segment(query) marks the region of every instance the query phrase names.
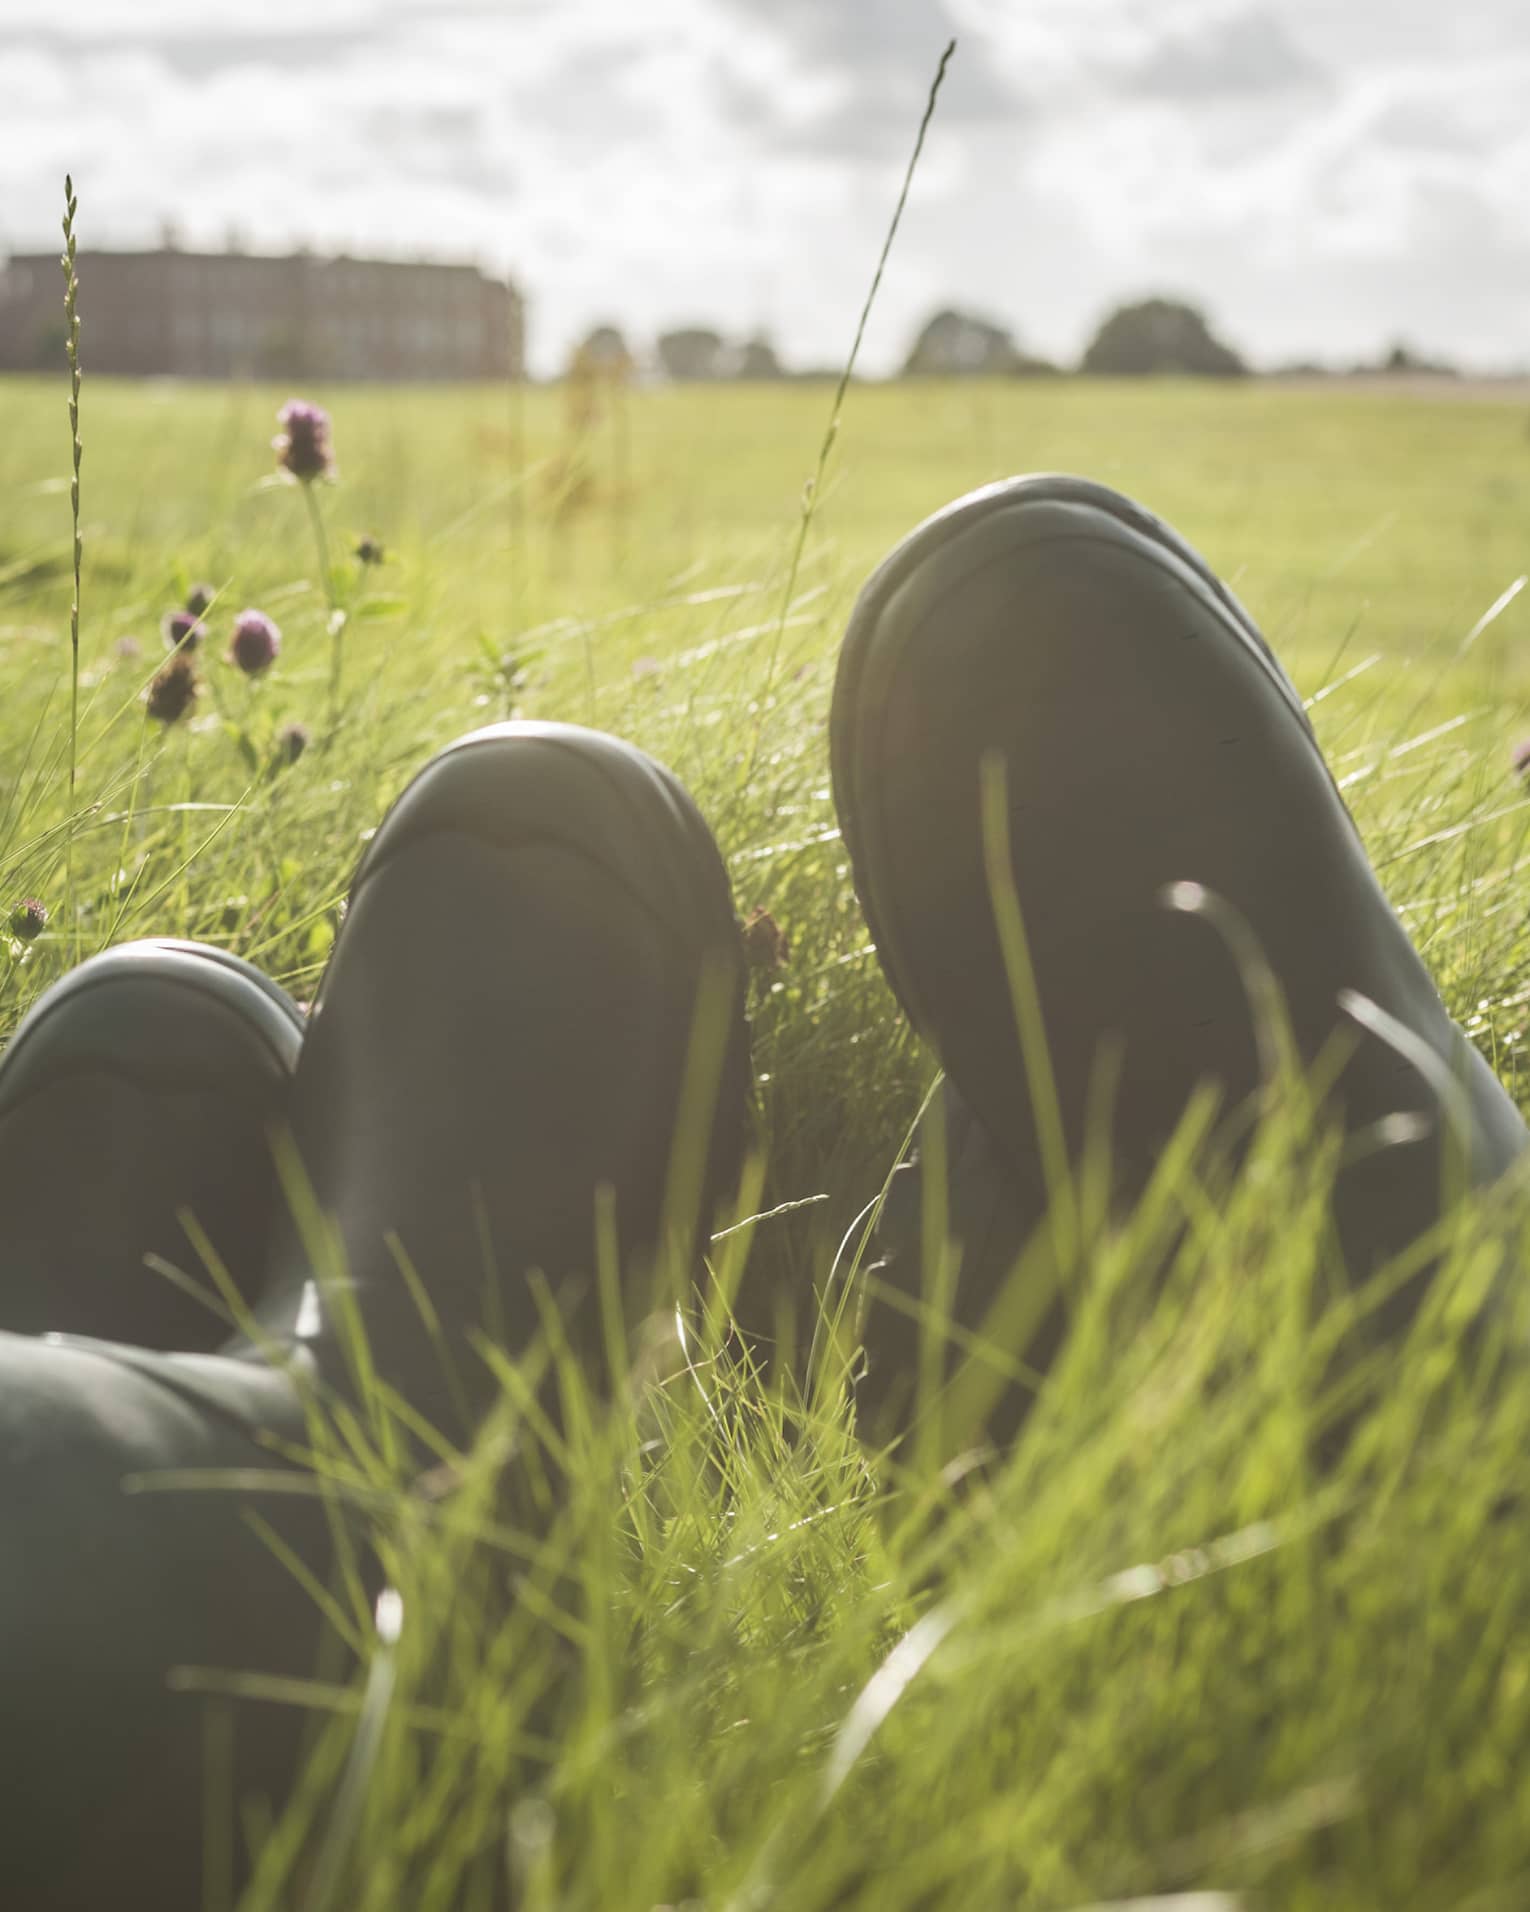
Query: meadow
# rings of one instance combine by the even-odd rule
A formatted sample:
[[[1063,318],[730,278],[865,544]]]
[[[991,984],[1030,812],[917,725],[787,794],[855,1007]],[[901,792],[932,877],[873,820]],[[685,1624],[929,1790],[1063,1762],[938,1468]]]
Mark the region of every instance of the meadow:
[[[1530,1390],[1511,1384],[1513,1331],[1477,1339],[1463,1326],[1527,1219],[1508,1199],[1467,1208],[1450,1221],[1432,1299],[1406,1342],[1333,1379],[1332,1355],[1363,1297],[1311,1309],[1321,1282],[1323,1159],[1292,1105],[1240,1185],[1198,1205],[1188,1158],[1168,1194],[1196,1219],[1150,1309],[1133,1279],[1152,1216],[1099,1241],[1063,1353],[1011,1455],[870,1452],[806,1370],[834,1252],[895,1161],[933,1070],[882,985],[834,826],[825,729],[838,635],[866,572],[919,517],[972,486],[1019,470],[1077,470],[1139,496],[1199,547],[1250,606],[1302,691],[1376,863],[1454,1012],[1517,1088],[1530,1002],[1526,796],[1510,757],[1530,721],[1530,592],[1503,600],[1530,565],[1530,440],[1524,396],[1085,381],[852,386],[818,495],[807,497],[833,394],[815,383],[605,393],[581,424],[565,389],[315,390],[333,412],[339,481],[319,489],[329,578],[300,491],[275,476],[270,443],[283,390],[96,384],[86,363],[78,776],[70,799],[68,429],[62,380],[0,385],[0,900],[46,906],[42,935],[0,943],[0,1042],[41,989],[84,954],[135,935],[198,936],[252,958],[303,1000],[321,975],[351,868],[391,796],[451,736],[512,713],[600,725],[652,750],[688,783],[727,855],[740,914],[768,910],[787,942],[752,996],[763,1162],[750,1213],[786,1209],[723,1239],[687,1371],[650,1392],[580,1390],[561,1428],[526,1426],[521,1392],[429,1501],[373,1450],[332,1456],[410,1616],[398,1641],[377,1638],[351,1587],[339,1595],[362,1669],[280,1694],[225,1680],[212,1704],[304,1704],[314,1715],[314,1761],[298,1802],[278,1823],[239,1807],[210,1850],[259,1849],[248,1905],[493,1905],[637,1907],[1080,1906],[1195,1890],[1210,1906],[1522,1906],[1530,1894],[1530,1553],[1522,1538]],[[177,724],[145,717],[144,688],[167,654],[160,619],[203,580],[215,589],[199,698]],[[220,659],[234,612],[249,605],[281,625],[279,660],[253,681]],[[500,1509],[508,1424],[556,1484],[529,1525]],[[1337,1464],[1313,1460],[1336,1417],[1352,1429]]]

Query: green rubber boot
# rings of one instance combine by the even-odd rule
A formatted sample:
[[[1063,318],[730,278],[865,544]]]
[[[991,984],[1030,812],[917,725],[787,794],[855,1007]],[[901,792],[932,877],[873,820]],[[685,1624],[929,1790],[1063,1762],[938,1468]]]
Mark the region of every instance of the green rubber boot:
[[[1181,538],[1131,500],[1083,479],[1043,476],[999,482],[958,501],[910,533],[863,588],[840,653],[831,724],[834,793],[857,887],[887,978],[982,1133],[959,1141],[974,1197],[952,1215],[956,1234],[977,1246],[959,1286],[958,1318],[975,1327],[1048,1204],[1042,1154],[984,862],[982,765],[998,766],[1011,873],[1025,927],[1067,1152],[1076,1164],[1095,1118],[1102,1060],[1119,1064],[1107,1139],[1121,1199],[1141,1188],[1199,1085],[1215,1084],[1232,1123],[1260,1089],[1264,1066],[1243,970],[1201,905],[1219,898],[1246,927],[1282,992],[1301,1061],[1347,1051],[1332,1103],[1351,1136],[1403,1115],[1387,1132],[1408,1138],[1342,1171],[1333,1212],[1348,1268],[1357,1279],[1419,1237],[1439,1216],[1447,1150],[1470,1186],[1493,1182],[1525,1154],[1528,1131],[1511,1099],[1444,1010],[1429,973],[1383,893],[1293,687],[1243,607]],[[918,1288],[907,1228],[886,1280]]]
[[[284,1098],[301,1049],[302,1019],[289,998],[252,966],[215,948],[155,940],[123,945],[88,960],[49,989],[28,1013],[0,1059],[0,1216],[4,1216],[0,1327],[17,1333],[76,1332],[163,1349],[214,1348],[228,1336],[228,1323],[148,1263],[149,1256],[169,1263],[206,1290],[207,1275],[182,1216],[199,1226],[247,1299],[263,1278],[274,1183],[268,1134],[285,1113]]]
[[[494,1386],[467,1339],[485,1328],[514,1350],[527,1347],[539,1329],[528,1273],[539,1270],[560,1300],[569,1334],[591,1352],[603,1346],[594,1308],[597,1189],[609,1192],[628,1303],[640,1313],[656,1258],[674,1280],[740,1166],[750,1077],[742,947],[725,868],[709,831],[679,782],[639,750],[607,736],[563,724],[516,722],[479,731],[446,749],[405,790],[368,846],[310,1023],[290,1103],[294,1150],[314,1204],[335,1221],[346,1284],[357,1305],[374,1369],[449,1436],[461,1436]],[[268,1332],[289,1338],[313,1293],[314,1264],[299,1230],[280,1228],[262,1321]],[[310,1348],[339,1385],[349,1369],[338,1312],[328,1307]],[[443,1367],[401,1270],[405,1258],[428,1291],[451,1358]]]
[[[204,1702],[170,1690],[173,1666],[311,1674],[318,1627],[313,1603],[243,1517],[257,1505],[295,1550],[322,1566],[328,1544],[313,1510],[285,1495],[125,1492],[127,1481],[187,1470],[277,1467],[258,1430],[300,1442],[306,1424],[289,1377],[258,1361],[232,1362],[204,1352],[229,1339],[229,1320],[145,1262],[158,1255],[216,1297],[184,1219],[198,1224],[248,1301],[264,1276],[274,1189],[270,1144],[301,1049],[302,1018],[281,991],[240,959],[194,944],[146,941],[90,958],[41,997],[0,1059],[0,1530],[0,1838],[6,1902],[29,1907],[200,1903]],[[273,1797],[290,1779],[301,1719],[293,1710],[264,1707],[241,1718],[228,1783]]]

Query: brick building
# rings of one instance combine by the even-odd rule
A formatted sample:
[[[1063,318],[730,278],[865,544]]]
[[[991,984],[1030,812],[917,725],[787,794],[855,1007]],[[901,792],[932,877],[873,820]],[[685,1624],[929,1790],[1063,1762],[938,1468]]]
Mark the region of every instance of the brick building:
[[[516,289],[469,266],[319,257],[305,253],[284,257],[189,252],[168,246],[145,252],[79,251],[82,362],[90,373],[220,379],[232,377],[407,380],[504,378],[524,373],[524,305]],[[57,367],[63,355],[63,277],[56,252],[13,256],[0,270],[0,372]]]

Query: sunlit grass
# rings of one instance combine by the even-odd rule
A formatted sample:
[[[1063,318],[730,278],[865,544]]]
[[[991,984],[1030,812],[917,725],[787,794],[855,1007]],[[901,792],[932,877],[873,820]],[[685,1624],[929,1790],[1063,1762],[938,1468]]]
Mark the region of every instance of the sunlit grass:
[[[1293,1103],[1265,1138],[1264,1173],[1227,1192],[1177,1157],[1136,1221],[1095,1241],[1067,1349],[1013,1456],[957,1463],[935,1438],[870,1456],[851,1439],[817,1309],[836,1246],[885,1178],[929,1078],[871,956],[829,800],[825,723],[837,636],[864,573],[917,518],[972,485],[1019,469],[1076,469],[1134,492],[1178,526],[1231,580],[1291,667],[1383,877],[1452,1007],[1512,1083],[1530,1012],[1525,799],[1508,759],[1526,719],[1530,592],[1472,633],[1530,562],[1530,448],[1521,407],[1342,392],[1024,384],[853,389],[782,622],[803,481],[813,470],[831,394],[822,387],[633,393],[621,463],[607,417],[585,446],[591,484],[569,508],[560,392],[510,399],[500,390],[311,393],[332,403],[341,482],[322,497],[336,596],[350,607],[339,718],[331,725],[332,616],[300,494],[269,477],[278,391],[87,385],[77,796],[69,805],[70,449],[63,383],[7,385],[0,448],[0,901],[40,898],[51,920],[36,943],[0,947],[0,1038],[75,956],[138,934],[200,936],[250,957],[305,999],[323,969],[351,868],[387,802],[437,746],[512,710],[602,725],[654,751],[689,783],[728,857],[740,910],[766,907],[791,939],[787,967],[760,978],[753,1010],[766,1169],[745,1210],[785,1210],[716,1244],[714,1299],[660,1386],[598,1388],[552,1346],[564,1412],[539,1426],[514,1371],[483,1439],[420,1484],[376,1454],[325,1448],[404,1607],[396,1642],[353,1600],[346,1616],[373,1668],[307,1694],[318,1742],[309,1784],[258,1862],[251,1904],[290,1904],[298,1875],[335,1905],[488,1906],[509,1878],[525,1906],[1064,1905],[1216,1885],[1263,1905],[1517,1904],[1530,1868],[1530,1664],[1523,1627],[1530,1573],[1520,1520],[1530,1398],[1501,1382],[1513,1308],[1475,1339],[1461,1329],[1525,1218],[1477,1212],[1452,1228],[1434,1301],[1406,1348],[1336,1365],[1365,1305],[1323,1306],[1322,1152]],[[200,578],[216,586],[203,696],[187,725],[147,724],[140,693],[165,654],[159,619]],[[281,623],[282,657],[255,683],[217,660],[247,604]],[[380,536],[390,561],[363,580],[351,544]],[[291,765],[276,746],[293,720],[314,739]]]

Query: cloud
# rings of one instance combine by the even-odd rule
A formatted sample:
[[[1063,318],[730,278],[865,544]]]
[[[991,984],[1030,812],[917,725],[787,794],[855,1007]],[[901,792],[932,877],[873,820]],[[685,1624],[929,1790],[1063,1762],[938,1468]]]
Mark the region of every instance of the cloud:
[[[1325,67],[1308,53],[1279,20],[1264,10],[1252,9],[1211,16],[1189,28],[1164,34],[1144,55],[1118,73],[1115,84],[1126,94],[1179,102],[1193,102],[1272,97],[1326,85],[1328,77]]]
[[[1400,148],[1404,151],[1472,155],[1483,152],[1484,140],[1480,130],[1465,122],[1444,103],[1404,97],[1393,100],[1377,113],[1369,131],[1380,146]]]
[[[256,243],[477,256],[527,284],[537,364],[551,370],[591,321],[617,313],[637,338],[684,317],[740,332],[771,323],[787,356],[823,363],[844,352],[942,46],[959,40],[867,346],[869,368],[895,364],[927,311],[952,301],[992,310],[1032,348],[1073,358],[1105,305],[1137,288],[1177,283],[1208,304],[1230,338],[1266,358],[1373,349],[1398,332],[1490,362],[1530,355],[1530,17],[1519,0],[1266,0],[1026,0],[644,0],[244,0],[71,0],[0,0],[0,246],[54,246],[64,169],[77,175],[84,243],[144,243],[170,216],[190,243],[219,244],[232,225]]]
[[[946,43],[956,34],[956,24],[946,0],[880,0],[870,7],[853,0],[725,0],[726,6],[745,19],[762,23],[791,44],[808,65],[905,80],[922,66],[929,71]]]
[[[993,62],[986,35],[966,28],[945,0],[881,0],[869,7],[852,0],[721,0],[724,7],[754,36],[772,38],[788,57],[788,72],[768,83],[745,72],[731,76],[752,121],[772,143],[794,150],[812,149],[852,162],[881,162],[909,150],[942,52],[954,37],[960,42],[940,94],[939,123],[944,129],[1010,125],[1025,111],[1025,97]],[[817,97],[804,112],[794,98],[805,84]]]
[[[202,30],[174,33],[108,33],[92,39],[83,47],[78,37],[53,30],[22,35],[16,50],[39,52],[73,62],[86,50],[91,59],[126,57],[149,52],[173,72],[194,79],[206,78],[236,64],[283,71],[301,71],[327,64],[356,46],[362,37],[357,32],[316,27],[303,31],[254,31],[232,34],[210,34]]]

